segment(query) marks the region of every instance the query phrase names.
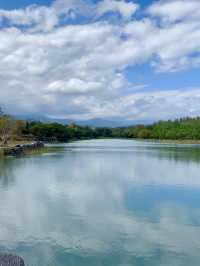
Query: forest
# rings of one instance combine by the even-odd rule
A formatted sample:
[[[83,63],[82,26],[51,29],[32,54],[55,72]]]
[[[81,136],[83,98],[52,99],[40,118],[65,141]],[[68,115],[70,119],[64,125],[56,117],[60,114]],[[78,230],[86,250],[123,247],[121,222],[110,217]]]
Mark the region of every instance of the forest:
[[[103,127],[101,128],[94,128],[87,126],[81,126],[74,124],[67,125],[56,123],[50,123],[39,121],[32,121],[18,120],[11,116],[4,114],[1,110],[0,115],[0,140],[1,146],[6,146],[9,142],[16,141],[14,142],[26,140],[29,141],[36,140],[50,142],[64,142],[74,140],[100,138],[128,138],[145,139],[168,140],[200,140],[200,117],[192,118],[188,117],[174,120],[162,121],[149,125],[136,125],[128,127],[110,128]]]

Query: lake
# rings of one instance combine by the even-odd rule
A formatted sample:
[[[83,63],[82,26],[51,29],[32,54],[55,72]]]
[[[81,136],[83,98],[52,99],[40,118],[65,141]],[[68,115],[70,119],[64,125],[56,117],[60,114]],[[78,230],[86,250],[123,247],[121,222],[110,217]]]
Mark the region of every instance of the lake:
[[[158,266],[195,266],[200,265],[200,145],[185,145],[165,144],[128,140],[88,140],[59,145],[51,147],[51,152],[37,155],[31,155],[19,158],[8,158],[0,160],[0,252],[16,253],[24,258],[27,266]]]

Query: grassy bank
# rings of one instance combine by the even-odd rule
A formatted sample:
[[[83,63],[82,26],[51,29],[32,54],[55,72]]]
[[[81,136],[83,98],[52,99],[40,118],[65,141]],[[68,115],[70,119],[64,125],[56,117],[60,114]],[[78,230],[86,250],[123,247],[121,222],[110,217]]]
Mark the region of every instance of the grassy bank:
[[[45,146],[43,147],[38,149],[30,150],[26,151],[25,154],[26,156],[35,155],[45,154],[52,153],[62,152],[64,149],[64,147],[50,146]]]
[[[42,147],[37,148],[25,149],[23,150],[23,154],[19,155],[21,156],[25,156],[38,155],[48,153],[53,153],[62,152],[64,149],[64,147],[54,146],[49,146],[45,145]],[[7,157],[4,153],[5,148],[6,149],[10,149],[15,148],[16,145],[20,145],[29,144],[32,142],[12,142],[14,143],[10,143],[9,146],[5,147],[1,147],[0,150],[0,159]]]
[[[184,145],[189,144],[187,145],[191,144],[195,144],[193,145],[198,144],[196,145],[200,144],[200,140],[178,140],[162,139],[161,140],[155,139],[140,139],[136,138],[135,140],[140,141],[144,141],[156,143],[167,144],[184,144],[182,145],[186,144]],[[132,139],[131,137],[130,141]]]
[[[7,147],[2,147],[1,149],[4,156],[16,156],[27,155],[25,154],[31,151],[35,151],[39,150],[44,147],[44,144],[41,142],[30,142],[32,143],[26,142],[14,142],[12,143],[8,143],[10,144],[5,146]]]
[[[21,140],[19,141],[15,140],[12,140],[14,141],[10,141],[6,147],[2,147],[5,148],[12,148],[18,145],[23,145],[30,144],[34,141]]]

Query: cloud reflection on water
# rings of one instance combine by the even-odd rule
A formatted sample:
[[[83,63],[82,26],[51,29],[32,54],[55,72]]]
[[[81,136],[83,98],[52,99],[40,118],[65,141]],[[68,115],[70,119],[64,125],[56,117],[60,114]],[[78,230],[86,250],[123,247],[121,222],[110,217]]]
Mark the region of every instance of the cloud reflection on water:
[[[200,182],[199,175],[200,165],[195,161],[186,162],[181,160],[172,160],[167,157],[161,159],[148,153],[126,152],[113,151],[109,152],[88,151],[72,149],[60,154],[51,154],[51,156],[39,156],[8,160],[5,165],[5,171],[1,170],[0,187],[0,250],[8,249],[23,255],[30,265],[81,265],[136,265],[189,265],[187,264],[198,265],[200,261],[199,253],[200,239],[200,211],[198,207]],[[4,177],[6,172],[11,179],[10,185],[1,181]]]

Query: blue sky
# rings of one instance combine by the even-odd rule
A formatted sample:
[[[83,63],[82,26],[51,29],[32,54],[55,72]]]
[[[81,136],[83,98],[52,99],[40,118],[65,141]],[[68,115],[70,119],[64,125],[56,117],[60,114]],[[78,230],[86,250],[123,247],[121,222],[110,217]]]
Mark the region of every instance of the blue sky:
[[[10,9],[23,8],[33,4],[41,5],[45,5],[49,6],[51,5],[53,1],[51,0],[13,0],[15,1],[11,0],[4,1],[6,0],[0,0],[0,5],[2,9]],[[152,2],[152,0],[143,0],[139,1],[134,1],[140,4],[142,6],[146,6],[151,4]],[[92,1],[95,2],[100,2],[100,0],[95,0],[97,1]]]
[[[8,112],[15,115],[42,116],[53,118],[84,120],[97,118],[121,121],[146,121],[200,115],[200,77],[199,73],[200,63],[200,0],[145,0],[141,1],[109,0],[88,1],[84,0],[28,0],[4,1],[0,0],[0,36],[1,40],[0,49],[0,80],[1,84],[0,93],[0,105]]]

